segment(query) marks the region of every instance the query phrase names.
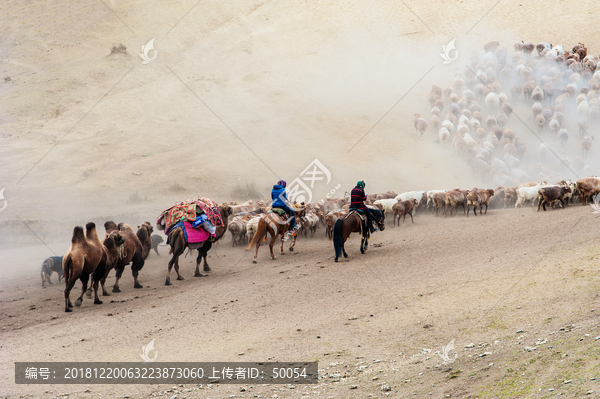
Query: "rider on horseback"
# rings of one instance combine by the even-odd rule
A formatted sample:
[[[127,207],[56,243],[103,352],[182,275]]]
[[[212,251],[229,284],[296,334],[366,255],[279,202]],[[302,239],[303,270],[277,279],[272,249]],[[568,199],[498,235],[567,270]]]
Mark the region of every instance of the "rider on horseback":
[[[364,189],[365,185],[365,181],[359,181],[356,186],[352,189],[351,194],[351,203],[349,209],[362,211],[367,217],[367,224],[369,227],[371,233],[378,230],[373,225],[373,218],[371,213],[364,203],[367,198]]]
[[[289,229],[293,232],[295,225],[295,212],[288,206],[288,202],[287,193],[285,189],[287,183],[283,180],[279,180],[273,187],[271,195],[273,201],[271,205],[272,208],[279,208],[285,211],[290,218],[290,222]]]

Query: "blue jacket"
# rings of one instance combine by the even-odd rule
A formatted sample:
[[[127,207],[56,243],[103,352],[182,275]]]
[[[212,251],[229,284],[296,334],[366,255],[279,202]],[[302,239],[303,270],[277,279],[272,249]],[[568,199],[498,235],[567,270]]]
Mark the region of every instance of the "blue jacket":
[[[272,191],[271,196],[273,201],[271,205],[273,207],[287,207],[287,205],[284,200],[281,199],[284,198],[287,202],[287,194],[285,188],[280,185],[274,185]]]

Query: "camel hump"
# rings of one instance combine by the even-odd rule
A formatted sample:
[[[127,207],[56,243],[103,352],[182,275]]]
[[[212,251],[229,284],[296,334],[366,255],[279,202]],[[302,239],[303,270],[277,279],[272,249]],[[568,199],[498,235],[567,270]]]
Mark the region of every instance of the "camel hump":
[[[94,222],[90,222],[86,224],[86,234],[90,234],[88,233],[93,232],[96,230],[96,226]]]
[[[97,232],[96,231],[96,227],[95,223],[91,222],[90,222],[86,224],[86,238],[90,240],[94,240],[94,239],[98,238]]]
[[[78,243],[85,242],[85,237],[83,231],[83,227],[79,226],[76,226],[73,231],[72,241],[72,245]]]
[[[123,222],[122,222],[117,225],[118,230],[123,231],[133,232],[133,230],[130,226]]]
[[[107,232],[115,230],[118,230],[117,225],[112,221],[108,221],[104,223],[104,227],[106,231]]]

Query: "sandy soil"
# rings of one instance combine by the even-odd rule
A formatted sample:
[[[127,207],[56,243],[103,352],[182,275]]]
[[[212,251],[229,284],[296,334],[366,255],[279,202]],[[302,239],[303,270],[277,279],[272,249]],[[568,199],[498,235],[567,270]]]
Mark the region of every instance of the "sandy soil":
[[[348,191],[358,179],[366,179],[368,192],[479,186],[466,164],[449,149],[441,147],[431,132],[421,141],[414,136],[413,114],[428,112],[426,98],[433,83],[443,87],[468,64],[471,52],[493,39],[510,48],[515,41],[563,43],[568,47],[583,41],[593,55],[600,52],[598,24],[600,10],[595,2],[498,2],[494,1],[384,2],[169,2],[53,2],[8,0],[0,4],[0,185],[8,206],[0,215],[0,394],[7,397],[213,397],[436,397],[524,397],[585,396],[588,391],[600,392],[598,361],[598,222],[589,206],[538,212],[531,208],[490,211],[487,216],[444,218],[422,215],[402,227],[375,234],[368,253],[361,257],[354,237],[348,262],[333,264],[333,251],[321,228],[318,237],[298,242],[298,253],[269,261],[263,248],[258,265],[252,265],[250,252],[230,247],[229,236],[210,254],[211,275],[193,279],[191,257],[182,261],[185,279],[164,287],[167,257],[151,255],[140,276],[145,289],[134,291],[130,274],[122,278],[122,290],[97,307],[88,300],[72,314],[63,313],[62,284],[42,289],[38,271],[43,258],[66,252],[73,226],[113,219],[135,226],[179,200],[202,195],[221,201],[248,199],[233,192],[251,182],[263,197],[277,178],[292,180],[315,158],[330,169],[333,181]],[[322,378],[318,386],[184,386],[32,386],[14,385],[15,360],[138,361],[141,348],[153,338],[160,361],[319,360]],[[524,162],[537,163],[537,141],[523,124],[511,126],[529,147]],[[458,359],[444,366],[436,352],[454,338]],[[443,65],[439,52],[454,37],[459,56],[453,64]],[[140,48],[154,37],[157,58],[141,65]],[[533,126],[526,105],[514,104],[528,126]],[[588,162],[600,169],[597,141]],[[579,154],[578,140],[568,142],[569,157]],[[109,54],[111,46],[126,45],[128,53]],[[555,162],[550,168],[573,178]],[[326,189],[318,186],[314,197],[325,196]]]
[[[62,284],[42,289],[35,267],[29,267],[17,276],[2,276],[2,379],[6,396],[54,397],[68,393],[70,397],[122,396],[145,397],[162,392],[180,397],[269,397],[276,394],[282,397],[362,397],[366,395],[404,397],[411,394],[456,397],[473,396],[520,397],[537,394],[538,389],[571,395],[598,389],[592,377],[600,378],[597,360],[598,311],[598,259],[600,248],[596,234],[598,224],[588,207],[576,206],[539,214],[532,208],[490,211],[486,216],[445,218],[423,215],[404,225],[374,234],[368,254],[360,255],[356,236],[348,244],[349,260],[334,264],[333,251],[321,228],[313,238],[298,240],[298,252],[270,261],[263,247],[257,265],[251,264],[251,253],[231,246],[227,238],[212,252],[209,262],[213,270],[208,277],[192,278],[194,261],[189,256],[182,261],[184,280],[164,287],[167,256],[164,246],[160,257],[151,255],[140,276],[144,289],[134,290],[131,275],[122,278],[122,292],[106,298],[103,305],[95,305],[88,299],[70,315],[63,312]],[[241,393],[239,386],[205,387],[185,386],[168,393],[170,386],[21,386],[13,385],[14,361],[137,361],[142,347],[154,338],[159,361],[278,361],[317,360],[323,372],[318,386],[273,387],[254,386]],[[447,366],[436,353],[454,338],[458,359]],[[18,255],[4,254],[13,265]],[[524,350],[545,339],[533,352]],[[391,386],[391,392],[380,391],[383,384]],[[566,325],[571,332],[559,331]]]

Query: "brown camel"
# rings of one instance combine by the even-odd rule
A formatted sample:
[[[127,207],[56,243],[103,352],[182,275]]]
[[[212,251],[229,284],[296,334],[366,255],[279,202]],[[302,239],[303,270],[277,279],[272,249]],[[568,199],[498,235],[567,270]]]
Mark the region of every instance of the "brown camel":
[[[102,286],[103,295],[107,296],[111,295],[106,291],[105,284],[106,279],[113,267],[116,272],[116,280],[111,292],[121,292],[118,283],[126,266],[131,262],[132,274],[134,278],[134,288],[144,288],[138,281],[138,275],[144,264],[144,260],[142,254],[142,244],[130,226],[124,223],[119,223],[118,227],[113,221],[107,221],[104,225],[107,235],[114,231],[118,231],[124,242],[118,249],[119,253],[117,259],[111,263],[107,262],[105,273],[100,281]]]
[[[217,242],[223,237],[227,230],[228,224],[228,218],[233,212],[232,207],[227,204],[221,204],[219,209],[224,225],[216,227],[215,237],[210,236],[208,240],[204,241],[198,249],[198,256],[196,260],[196,267],[194,277],[201,277],[202,275],[199,270],[199,266],[202,259],[204,259],[203,270],[208,273],[211,270],[206,260],[207,254],[213,244]],[[174,265],[177,275],[177,280],[184,280],[183,276],[180,275],[178,262],[179,256],[183,254],[184,250],[189,246],[185,239],[182,228],[176,228],[169,232],[168,242],[171,247],[169,254],[174,254],[168,264],[168,270],[165,285],[171,285],[170,273]]]
[[[142,245],[142,256],[144,260],[147,258],[152,248],[152,240],[151,236],[153,231],[153,227],[149,222],[145,221],[139,226],[136,235],[140,241]]]
[[[76,300],[76,305],[80,306],[83,299],[83,295],[87,289],[89,276],[93,274],[93,286],[95,294],[94,304],[101,304],[97,294],[98,283],[104,272],[107,259],[107,254],[97,234],[95,224],[91,222],[86,225],[86,234],[84,235],[82,226],[76,226],[73,231],[71,246],[63,258],[63,269],[66,288],[64,292],[65,302],[65,312],[72,312],[73,305],[70,300],[70,293],[78,278],[82,283],[82,292],[80,297]]]

